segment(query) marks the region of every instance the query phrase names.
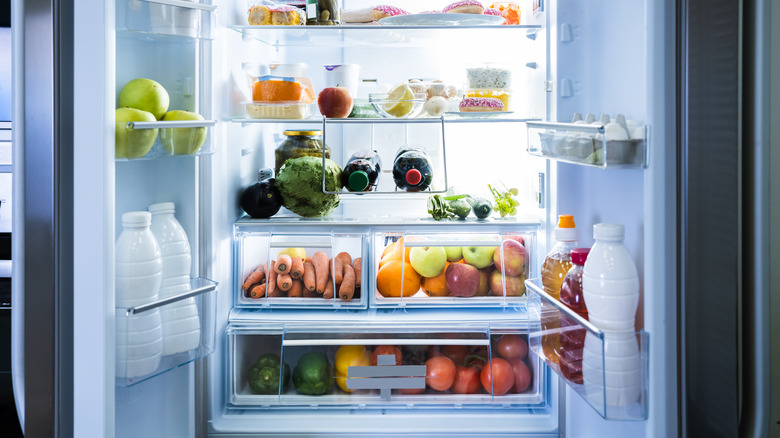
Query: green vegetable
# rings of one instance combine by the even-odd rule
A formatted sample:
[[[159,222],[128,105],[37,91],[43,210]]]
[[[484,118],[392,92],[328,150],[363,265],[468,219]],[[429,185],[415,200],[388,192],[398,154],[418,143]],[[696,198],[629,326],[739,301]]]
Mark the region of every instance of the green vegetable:
[[[296,366],[293,372],[292,379],[295,387],[301,394],[310,395],[320,395],[328,393],[331,389],[333,384],[333,370],[325,354],[317,351],[311,351],[300,357]]]
[[[475,216],[478,218],[487,218],[492,211],[492,205],[488,199],[482,198],[473,198],[469,197],[471,198],[467,198],[468,202],[471,206],[474,211]]]
[[[441,195],[433,195],[428,198],[427,205],[428,213],[436,220],[455,218],[456,216],[454,211]]]
[[[259,357],[253,365],[249,368],[248,375],[248,383],[252,391],[257,394],[277,394],[286,389],[290,379],[290,367],[286,364],[282,364],[278,355],[272,353],[268,353]]]
[[[516,207],[519,205],[518,201],[513,198],[518,195],[518,190],[515,188],[508,189],[504,184],[505,191],[501,191],[488,184],[490,190],[494,197],[496,204],[496,210],[500,213],[501,217],[505,217],[507,215],[515,215],[517,211]]]
[[[327,194],[323,192],[322,177],[323,172],[322,157],[309,157],[292,158],[285,162],[276,178],[276,186],[282,197],[283,205],[292,212],[305,217],[317,217],[329,215],[340,204],[340,194]],[[334,192],[340,191],[342,186],[340,177],[342,170],[340,166],[333,161],[325,158],[325,189]]]
[[[457,200],[450,201],[449,205],[455,213],[455,214],[461,218],[466,218],[469,214],[471,212],[471,208],[470,204],[466,201],[462,199],[455,199]]]

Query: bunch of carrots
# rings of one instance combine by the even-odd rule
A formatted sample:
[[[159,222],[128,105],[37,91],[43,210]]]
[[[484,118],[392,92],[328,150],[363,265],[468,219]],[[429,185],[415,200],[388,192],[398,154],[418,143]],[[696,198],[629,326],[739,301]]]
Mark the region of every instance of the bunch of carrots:
[[[324,251],[317,251],[311,256],[304,259],[284,254],[279,255],[276,260],[272,260],[267,264],[261,265],[248,275],[241,287],[249,298],[282,297],[321,297],[327,299],[333,299],[335,292],[344,302],[352,299],[361,282],[361,258],[354,259],[346,252],[341,252],[331,259]]]

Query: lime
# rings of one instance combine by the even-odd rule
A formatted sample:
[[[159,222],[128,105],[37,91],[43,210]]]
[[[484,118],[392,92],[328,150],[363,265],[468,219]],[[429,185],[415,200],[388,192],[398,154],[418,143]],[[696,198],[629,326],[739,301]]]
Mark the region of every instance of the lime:
[[[414,93],[406,82],[395,87],[389,92],[387,100],[383,105],[383,109],[389,114],[395,117],[403,117],[412,112],[413,110],[413,105]]]

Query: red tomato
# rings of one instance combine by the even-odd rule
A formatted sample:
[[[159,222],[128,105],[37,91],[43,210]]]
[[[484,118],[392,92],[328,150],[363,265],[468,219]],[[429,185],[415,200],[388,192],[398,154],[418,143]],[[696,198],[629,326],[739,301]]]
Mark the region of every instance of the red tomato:
[[[377,360],[378,356],[383,355],[395,355],[395,365],[402,365],[402,354],[401,350],[397,347],[390,345],[378,345],[374,350],[370,358],[370,366],[377,366]]]
[[[518,358],[523,359],[527,356],[528,350],[528,345],[524,338],[519,335],[512,334],[508,334],[502,336],[497,343],[496,349],[499,356],[506,359]]]
[[[487,392],[497,396],[506,394],[512,387],[515,381],[512,366],[505,359],[499,358],[493,358],[489,363],[482,368],[480,379],[483,387]]]
[[[445,356],[450,358],[456,364],[463,364],[469,352],[468,348],[463,345],[446,345],[441,347],[441,354]]]
[[[398,390],[400,394],[409,395],[420,394],[424,392],[426,388],[403,388]]]
[[[531,373],[529,368],[524,361],[518,358],[508,360],[514,372],[514,382],[512,388],[512,393],[522,393],[530,386],[531,380]]]
[[[480,372],[478,368],[466,366],[457,366],[456,370],[454,383],[451,388],[452,392],[459,394],[471,394],[479,392],[481,386],[480,379]]]
[[[439,391],[445,391],[453,385],[455,377],[456,367],[452,360],[444,356],[435,356],[426,361],[426,384],[432,388]]]

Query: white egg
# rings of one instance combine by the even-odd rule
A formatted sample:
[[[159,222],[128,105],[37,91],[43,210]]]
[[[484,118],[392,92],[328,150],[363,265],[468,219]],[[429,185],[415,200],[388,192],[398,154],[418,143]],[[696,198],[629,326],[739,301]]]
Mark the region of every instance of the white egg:
[[[435,117],[439,117],[447,111],[448,105],[447,99],[441,96],[434,96],[427,100],[424,105],[424,110],[431,116]]]
[[[605,125],[605,131],[604,135],[608,141],[615,141],[628,140],[629,138],[628,133],[619,123],[612,122]]]

